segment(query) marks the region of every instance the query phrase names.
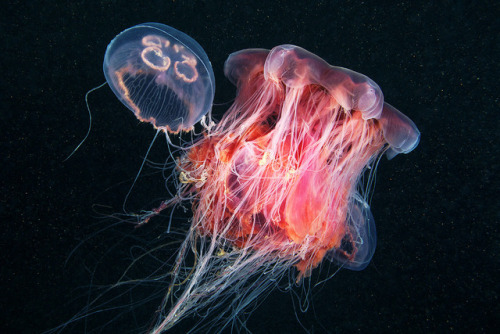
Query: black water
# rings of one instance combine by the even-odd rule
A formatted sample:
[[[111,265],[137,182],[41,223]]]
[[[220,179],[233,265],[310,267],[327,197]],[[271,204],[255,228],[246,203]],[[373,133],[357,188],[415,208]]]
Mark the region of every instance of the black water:
[[[204,48],[213,64],[217,85],[215,103],[229,102],[236,91],[223,76],[223,63],[229,53],[246,48],[268,48],[287,43],[299,45],[335,65],[346,67],[367,75],[380,85],[388,101],[414,120],[423,135],[419,146],[413,153],[380,163],[372,206],[378,232],[378,247],[372,263],[362,272],[341,271],[314,296],[308,313],[296,312],[304,327],[311,333],[436,332],[491,332],[499,325],[500,207],[498,199],[500,163],[499,144],[500,115],[499,84],[500,6],[494,2],[443,1],[439,6],[428,2],[397,1],[390,4],[355,1],[174,1],[142,3],[128,1],[32,2],[11,1],[0,10],[2,46],[0,66],[1,131],[0,252],[0,333],[39,333],[64,322],[85,304],[80,288],[88,286],[92,271],[98,263],[103,273],[113,272],[113,263],[103,264],[101,258],[117,242],[101,232],[77,250],[65,265],[66,258],[81,241],[103,227],[95,212],[119,209],[155,131],[148,125],[138,123],[131,113],[122,106],[107,87],[92,94],[89,101],[93,110],[93,129],[87,141],[69,161],[62,162],[84,136],[89,122],[83,97],[88,89],[103,83],[102,62],[107,44],[121,30],[142,22],[160,22],[175,27],[196,39]],[[273,292],[246,323],[253,333],[306,333],[297,321],[289,294]],[[152,175],[133,193],[128,205],[133,209],[149,208],[161,198],[164,187],[161,175]],[[128,321],[104,327],[103,332],[116,333],[135,330],[132,310]],[[151,160],[162,161],[168,149],[162,140],[154,145]],[[110,256],[117,262],[125,261],[126,247]],[[224,105],[214,108],[220,113],[228,106]],[[182,326],[171,333],[186,331]],[[75,332],[83,333],[82,325]]]

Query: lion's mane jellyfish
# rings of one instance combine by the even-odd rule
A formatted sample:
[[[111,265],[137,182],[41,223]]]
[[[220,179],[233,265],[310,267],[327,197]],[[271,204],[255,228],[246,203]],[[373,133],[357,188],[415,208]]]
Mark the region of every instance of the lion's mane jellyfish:
[[[224,74],[238,89],[236,100],[215,128],[206,131],[203,136],[178,159],[177,172],[182,185],[177,196],[192,201],[193,216],[187,238],[179,254],[170,289],[182,287],[175,300],[162,309],[161,317],[153,332],[158,333],[170,327],[181,318],[199,310],[218,310],[212,325],[219,321],[217,330],[231,322],[240,312],[293,267],[297,269],[296,282],[303,280],[326,258],[352,270],[362,270],[368,265],[374,253],[376,242],[375,224],[367,200],[369,186],[360,182],[365,170],[376,165],[379,156],[385,151],[390,159],[399,153],[408,153],[418,145],[420,134],[413,122],[397,110],[384,102],[383,95],[377,84],[365,76],[347,69],[328,65],[324,60],[297,46],[283,45],[270,50],[250,49],[231,54],[225,63]],[[196,258],[189,271],[184,260],[190,247]]]
[[[375,251],[376,231],[368,200],[378,158],[385,152],[389,158],[412,151],[418,144],[420,133],[412,121],[396,109],[386,103],[378,85],[366,76],[344,68],[331,66],[315,55],[297,46],[283,45],[270,50],[250,49],[231,54],[225,63],[224,74],[237,88],[236,100],[215,127],[207,125],[199,138],[179,152],[174,172],[180,182],[175,196],[142,217],[144,223],[163,210],[183,201],[191,203],[193,214],[186,238],[169,273],[171,280],[152,333],[164,332],[185,317],[209,314],[194,327],[200,330],[218,332],[230,324],[265,291],[277,285],[284,274],[296,273],[294,279],[297,284],[311,275],[312,270],[326,259],[350,270],[362,270],[368,265]],[[104,66],[107,80],[119,99],[141,119],[168,133],[187,131],[207,113],[213,98],[213,76],[208,59],[199,45],[187,36],[163,25],[147,24],[134,27],[121,34],[108,48]],[[363,183],[365,171],[369,175]]]

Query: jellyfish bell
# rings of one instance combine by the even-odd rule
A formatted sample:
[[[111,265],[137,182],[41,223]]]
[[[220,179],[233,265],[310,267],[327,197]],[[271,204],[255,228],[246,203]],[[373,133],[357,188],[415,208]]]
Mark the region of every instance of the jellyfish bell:
[[[264,68],[264,73],[265,77],[273,77],[280,80],[288,87],[300,88],[309,85],[320,85],[329,91],[329,92],[344,109],[349,110],[354,109],[362,111],[364,119],[379,118],[382,112],[383,104],[383,95],[378,85],[373,81],[367,77],[351,70],[340,67],[331,66],[325,61],[319,57],[299,47],[292,45],[282,45],[272,49],[267,58]],[[234,54],[235,58],[239,55]]]
[[[117,97],[127,108],[131,110],[140,121],[149,122],[156,128],[165,132],[175,133],[192,130],[194,125],[210,112],[215,92],[215,81],[211,64],[204,50],[194,39],[180,31],[166,25],[157,23],[143,23],[127,29],[116,36],[107,47],[104,60],[103,69],[107,82]]]

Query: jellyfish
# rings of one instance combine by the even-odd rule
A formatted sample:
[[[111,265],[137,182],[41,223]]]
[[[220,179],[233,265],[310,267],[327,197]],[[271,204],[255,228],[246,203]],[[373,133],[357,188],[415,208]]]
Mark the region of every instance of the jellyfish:
[[[204,123],[204,130],[193,142],[179,150],[172,171],[178,181],[178,187],[173,197],[165,199],[158,207],[142,215],[141,224],[180,203],[189,203],[192,217],[174,264],[169,271],[170,283],[149,333],[163,333],[183,319],[199,314],[209,314],[193,323],[193,331],[218,332],[229,326],[287,274],[294,273],[293,284],[302,284],[323,261],[333,262],[341,268],[360,271],[370,263],[376,249],[376,228],[369,204],[371,187],[378,160],[385,153],[390,160],[399,153],[409,153],[419,144],[420,132],[411,120],[386,102],[379,86],[366,76],[342,67],[332,66],[314,54],[294,45],[282,45],[271,49],[247,49],[231,54],[224,64],[224,74],[237,88],[237,95],[232,105],[214,126],[208,126],[205,117],[210,110],[214,95],[214,76],[206,53],[192,38],[168,26],[148,22],[122,32],[108,47],[104,63],[107,82],[121,102],[131,110],[139,120],[148,122],[168,136],[190,131],[197,122]],[[368,181],[363,182],[366,172]]]
[[[157,23],[143,23],[130,28],[117,35],[108,46],[105,55],[103,69],[106,80],[112,90],[121,102],[134,113],[139,120],[151,123],[156,129],[172,133],[177,133],[181,131],[191,131],[194,125],[202,119],[211,109],[215,91],[215,80],[211,64],[203,48],[193,39],[184,33],[166,25]]]

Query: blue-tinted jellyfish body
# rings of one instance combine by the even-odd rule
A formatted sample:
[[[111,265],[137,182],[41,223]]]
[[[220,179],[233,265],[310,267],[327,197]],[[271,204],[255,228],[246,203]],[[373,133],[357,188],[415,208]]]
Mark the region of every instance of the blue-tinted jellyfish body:
[[[215,91],[215,80],[211,64],[203,48],[193,39],[184,33],[166,25],[157,23],[143,23],[127,29],[116,36],[107,47],[103,66],[104,74],[109,85],[120,101],[132,111],[139,120],[151,123],[155,128],[174,133],[191,130],[194,124],[201,120],[211,109]]]

